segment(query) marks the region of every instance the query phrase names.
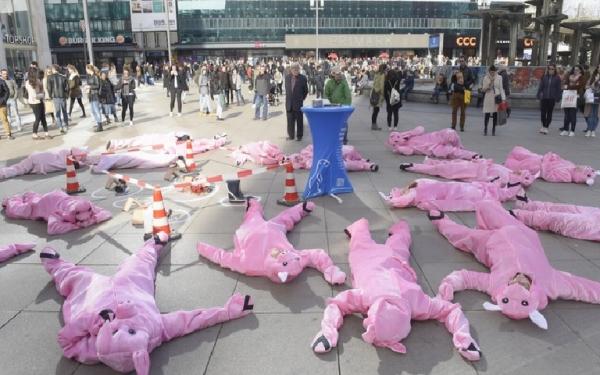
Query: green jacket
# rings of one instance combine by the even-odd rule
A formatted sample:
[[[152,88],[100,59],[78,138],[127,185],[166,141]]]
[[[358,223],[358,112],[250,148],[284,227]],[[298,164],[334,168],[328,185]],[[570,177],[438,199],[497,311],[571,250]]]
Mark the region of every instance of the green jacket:
[[[352,103],[351,91],[350,90],[347,81],[343,78],[339,83],[334,79],[329,79],[325,86],[324,91],[324,98],[328,99],[332,104],[336,104],[351,105]]]
[[[385,75],[386,74],[377,72],[376,74],[375,72],[374,82],[372,87],[372,91],[380,95],[379,97],[379,101],[377,105],[377,106],[381,106],[383,104],[384,100],[384,91]]]

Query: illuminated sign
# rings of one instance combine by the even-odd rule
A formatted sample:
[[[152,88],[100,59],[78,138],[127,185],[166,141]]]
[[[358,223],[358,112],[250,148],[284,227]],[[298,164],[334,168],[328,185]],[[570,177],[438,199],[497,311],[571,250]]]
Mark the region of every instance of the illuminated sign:
[[[462,47],[476,47],[477,43],[477,38],[475,37],[458,37],[457,36],[456,41],[457,46]]]
[[[534,46],[534,44],[535,40],[530,38],[524,38],[523,40],[523,44],[525,48],[530,48]]]

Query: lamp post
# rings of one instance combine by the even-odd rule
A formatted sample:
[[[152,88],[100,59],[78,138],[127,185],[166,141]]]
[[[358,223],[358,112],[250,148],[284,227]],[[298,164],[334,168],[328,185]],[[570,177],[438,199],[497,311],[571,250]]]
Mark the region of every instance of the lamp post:
[[[169,14],[170,12],[170,8],[169,4],[170,0],[164,0],[165,4],[166,16],[166,22],[167,38],[168,56],[170,65],[172,62],[171,40],[170,35],[170,18]]]
[[[323,10],[324,8],[324,0],[310,0],[310,8],[311,10],[315,10],[316,20],[315,28],[316,36],[316,55],[315,57],[318,64],[319,56],[319,37],[318,39],[319,33],[318,35],[319,27],[319,10]]]
[[[90,64],[94,66],[94,59],[92,46],[91,31],[90,27],[89,20],[87,5],[87,0],[82,0],[83,7],[84,19],[86,39],[89,57]]]

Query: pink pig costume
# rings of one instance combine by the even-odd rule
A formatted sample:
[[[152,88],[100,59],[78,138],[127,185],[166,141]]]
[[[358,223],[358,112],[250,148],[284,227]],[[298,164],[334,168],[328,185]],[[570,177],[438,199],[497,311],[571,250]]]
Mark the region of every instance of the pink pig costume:
[[[138,151],[135,152],[95,155],[88,158],[93,165],[92,172],[98,173],[104,170],[119,169],[130,169],[134,168],[139,169],[150,169],[167,167],[176,161],[179,156],[172,154],[163,154]]]
[[[466,270],[454,271],[443,279],[439,287],[439,294],[443,299],[452,300],[454,292],[464,290],[476,290],[488,294],[496,304],[484,302],[484,309],[491,311],[499,311],[513,319],[521,319],[528,318],[540,328],[547,329],[547,321],[540,312],[547,306],[549,300],[561,299],[576,300],[596,304],[600,303],[600,283],[557,270],[550,265],[538,236],[536,232],[524,225],[512,216],[497,201],[483,201],[478,204],[476,212],[477,228],[473,229],[457,224],[438,211],[429,212],[429,217],[442,235],[454,246],[460,250],[473,254],[478,261],[490,268],[490,274]]]
[[[390,235],[385,244],[378,244],[374,242],[369,231],[368,221],[363,218],[350,225],[345,231],[350,238],[349,262],[352,274],[352,289],[339,293],[335,298],[329,299],[321,325],[321,330],[313,342],[312,349],[318,353],[327,352],[337,345],[338,331],[342,324],[345,315],[359,313],[367,316],[363,321],[363,327],[367,330],[362,336],[366,342],[401,353],[406,353],[406,347],[400,342],[410,334],[411,320],[424,320],[435,319],[444,323],[446,327],[453,335],[453,343],[461,355],[470,360],[480,360],[480,353],[478,346],[470,334],[468,321],[464,315],[459,304],[453,304],[436,297],[432,298],[425,294],[417,283],[416,274],[409,264],[411,237],[407,223],[401,220],[390,228]]]
[[[474,211],[478,202],[484,200],[494,200],[503,202],[509,200],[514,199],[518,194],[524,192],[520,183],[508,184],[502,187],[492,182],[447,182],[428,179],[418,179],[407,188],[393,188],[388,197],[380,193],[387,202],[394,207],[400,208],[414,206],[422,210],[430,210],[435,209],[443,211]]]
[[[162,152],[170,154],[185,155],[186,149],[186,141],[192,137],[182,132],[171,132],[173,133],[160,134],[156,133],[141,135],[136,137],[125,139],[115,139],[110,141],[107,145],[107,151],[116,151],[129,148],[148,147],[156,145],[164,145]],[[202,138],[198,139],[192,139],[192,148],[194,153],[203,153],[223,146],[229,143],[227,136],[224,132],[223,134],[214,135],[213,139]]]
[[[426,157],[422,163],[403,163],[399,166],[401,170],[436,176],[451,180],[458,180],[470,182],[476,181],[485,182],[494,182],[500,185],[505,185],[509,183],[519,182],[524,186],[529,186],[534,182],[536,177],[526,170],[515,172],[502,165],[494,163],[492,159],[485,159],[481,158],[468,160],[455,159],[451,160],[447,160],[431,159]]]
[[[595,177],[597,173],[592,167],[576,165],[554,153],[550,152],[543,155],[536,154],[521,146],[515,146],[508,155],[504,165],[514,171],[528,170],[532,174],[539,174],[542,179],[549,182],[584,183],[590,186],[594,184]]]
[[[461,143],[458,133],[451,129],[447,129],[426,133],[424,127],[419,126],[409,131],[403,132],[391,132],[386,144],[395,153],[406,155],[422,155],[447,159],[472,159],[481,156],[474,152],[464,149]]]
[[[43,220],[47,222],[47,233],[51,235],[61,234],[80,229],[105,221],[111,218],[111,212],[94,205],[87,199],[80,197],[68,195],[61,191],[57,190],[43,195],[32,192],[27,192],[23,194],[5,198],[2,203],[7,218],[18,219]]]
[[[348,145],[342,145],[342,156],[344,161],[345,167],[347,171],[371,171],[376,172],[379,168],[377,164],[371,162],[367,159],[364,159],[362,155],[354,146]],[[312,167],[313,157],[313,145],[310,144],[300,151],[300,153],[295,153],[288,156],[288,158],[292,163],[295,169],[309,169]]]
[[[290,281],[300,274],[305,267],[312,267],[322,272],[327,282],[334,284],[342,284],[345,280],[345,274],[335,265],[323,249],[296,250],[286,237],[286,232],[291,230],[295,225],[315,207],[313,202],[305,202],[289,208],[270,220],[266,221],[263,216],[263,210],[260,204],[252,198],[248,198],[247,209],[242,225],[236,230],[234,241],[235,250],[229,252],[204,243],[198,243],[197,248],[198,253],[209,260],[231,270],[251,276],[264,276],[276,283],[285,283]]]
[[[0,245],[0,262],[3,262],[13,257],[31,250],[37,245],[33,243],[15,243],[17,244]]]
[[[234,159],[237,166],[242,165],[248,161],[252,162],[259,165],[272,165],[281,163],[285,159],[285,155],[281,149],[276,145],[268,141],[260,141],[251,143],[241,146],[230,154],[230,157]]]
[[[512,210],[514,216],[526,225],[534,229],[549,231],[568,237],[579,239],[595,241],[600,241],[600,208],[548,202],[534,201],[527,200],[523,202],[520,197],[516,204],[518,208]]]
[[[45,174],[53,172],[62,171],[66,170],[66,156],[71,155],[76,162],[76,168],[78,168],[78,163],[86,164],[87,150],[78,148],[70,148],[57,151],[41,152],[35,152],[19,162],[11,166],[0,168],[0,180],[6,179],[21,175],[30,174]]]
[[[139,250],[120,265],[116,274],[110,277],[97,274],[89,268],[73,264],[59,259],[59,255],[51,248],[44,249],[40,256],[45,270],[51,275],[59,293],[66,298],[62,308],[65,325],[59,332],[58,341],[66,357],[73,359],[85,364],[94,364],[101,362],[119,372],[129,372],[135,370],[138,375],[148,375],[150,367],[149,353],[163,343],[198,330],[247,315],[253,307],[249,296],[234,294],[223,308],[198,309],[161,314],[155,302],[155,269],[162,245],[158,243],[166,241],[166,235],[162,231],[157,239],[151,239]]]

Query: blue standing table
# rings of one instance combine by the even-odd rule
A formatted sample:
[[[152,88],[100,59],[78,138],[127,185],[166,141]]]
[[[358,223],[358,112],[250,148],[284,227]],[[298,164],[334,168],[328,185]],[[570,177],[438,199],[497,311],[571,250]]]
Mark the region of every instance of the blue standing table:
[[[303,195],[304,199],[325,195],[332,195],[352,192],[353,188],[347,174],[342,155],[342,142],[348,119],[354,110],[353,106],[341,106],[319,107],[305,106],[302,110],[306,116],[310,127],[313,141],[313,161],[309,177]]]

